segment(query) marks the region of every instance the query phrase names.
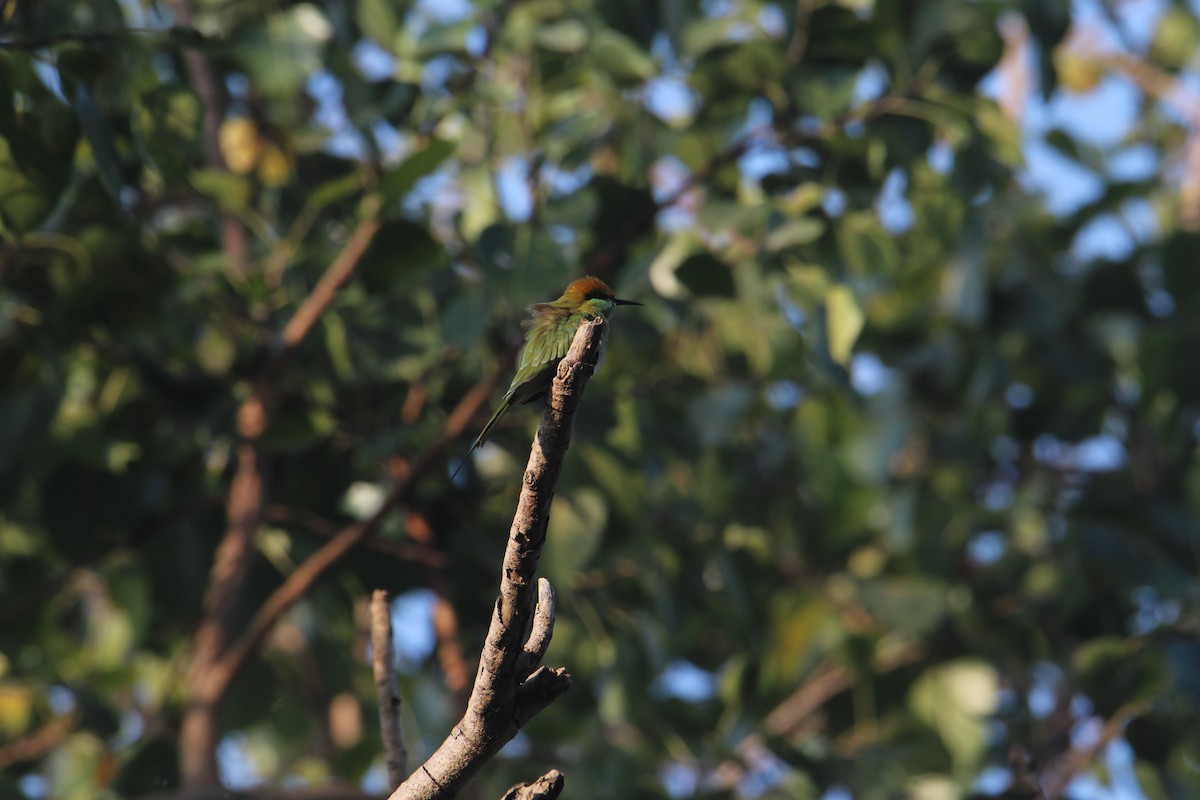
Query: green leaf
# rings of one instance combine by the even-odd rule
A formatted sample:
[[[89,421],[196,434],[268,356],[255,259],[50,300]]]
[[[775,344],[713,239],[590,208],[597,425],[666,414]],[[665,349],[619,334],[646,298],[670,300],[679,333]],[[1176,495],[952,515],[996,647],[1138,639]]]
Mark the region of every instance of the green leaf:
[[[731,17],[722,17],[714,19],[704,18],[693,21],[686,28],[683,39],[683,46],[685,53],[694,58],[702,56],[714,48],[730,41],[740,24],[737,20]]]
[[[874,277],[894,274],[900,267],[900,254],[892,238],[882,226],[873,212],[864,211],[847,214],[837,227],[839,249],[843,258],[854,275],[861,277]]]
[[[999,678],[995,668],[983,660],[972,658],[961,658],[925,672],[913,686],[909,698],[909,704],[915,716],[935,729],[952,758],[956,775],[966,779],[973,775],[986,746],[986,721],[997,710]]]
[[[653,59],[646,53],[631,39],[611,29],[603,29],[595,33],[591,42],[590,53],[595,65],[619,84],[638,84],[650,79],[657,73],[657,67]]]
[[[947,587],[943,582],[914,576],[906,576],[902,578],[872,580],[864,583],[859,592],[865,608],[890,629],[910,637],[922,636],[932,632],[945,616]]]
[[[573,577],[589,563],[599,547],[608,519],[608,507],[602,495],[594,489],[581,489],[566,496],[560,495],[554,499],[551,512],[543,558],[548,576],[553,580],[568,584]]]
[[[1109,635],[1091,639],[1077,648],[1072,659],[1072,667],[1080,689],[1093,699],[1097,706],[1097,713],[1109,716],[1126,703],[1137,701],[1148,701],[1163,694],[1170,684],[1170,668],[1166,660],[1166,651],[1160,648],[1152,649],[1139,641]]]
[[[339,379],[347,380],[355,376],[353,361],[350,355],[350,349],[345,325],[340,316],[334,313],[327,313],[322,318],[326,349],[335,372]]]
[[[764,242],[764,247],[771,252],[777,252],[792,247],[809,244],[819,239],[825,229],[825,222],[813,217],[802,217],[789,220],[772,230]]]
[[[468,36],[477,26],[473,20],[468,19],[454,24],[433,26],[420,37],[416,50],[417,59],[425,60],[447,55],[461,57],[465,57],[469,55],[467,46]]]
[[[27,231],[35,227],[46,215],[54,205],[55,198],[45,191],[46,187],[43,182],[23,173],[8,141],[0,136],[0,214],[5,226],[19,232]]]
[[[403,163],[386,173],[380,181],[379,190],[386,204],[398,203],[413,187],[419,179],[433,172],[455,149],[454,143],[432,137],[422,149],[409,156]]]
[[[644,501],[645,489],[645,482],[641,480],[640,473],[636,468],[636,464],[615,454],[609,449],[599,446],[585,446],[582,450],[582,459],[596,484],[604,490],[616,509],[624,516],[631,517],[637,514],[639,508]]]
[[[199,364],[208,374],[218,376],[226,374],[233,365],[237,352],[236,344],[228,333],[211,324],[207,324],[203,328],[196,342],[196,359]]]
[[[576,53],[586,47],[589,37],[589,32],[587,26],[579,20],[570,19],[560,21],[538,28],[535,35],[535,42],[542,48],[556,52],[567,53]]]
[[[817,70],[807,69],[797,72],[791,83],[791,90],[804,113],[812,114],[824,120],[831,120],[849,109],[858,79],[857,71],[843,68]]]
[[[249,26],[233,47],[233,52],[258,91],[268,96],[284,98],[301,91],[307,78],[322,66],[326,43],[332,38],[333,29],[326,17],[314,4],[300,3],[280,13],[268,14]]]
[[[1003,165],[1013,168],[1021,166],[1024,161],[1021,145],[1021,131],[1017,124],[1002,111],[992,100],[980,100],[976,107],[976,122],[987,143],[992,156]]]
[[[1159,18],[1150,49],[1150,55],[1154,62],[1166,70],[1176,71],[1183,68],[1195,58],[1200,40],[1200,22],[1186,7],[1172,7],[1165,11]]]
[[[192,170],[189,176],[190,182],[197,191],[213,200],[224,210],[235,212],[243,211],[248,207],[252,193],[252,186],[247,178],[224,170],[209,168]]]
[[[850,288],[842,284],[836,284],[829,287],[825,297],[826,309],[826,330],[830,359],[845,367],[849,362],[853,347],[863,327],[864,316]]]
[[[199,98],[186,88],[176,85],[163,85],[142,94],[136,101],[133,116],[135,140],[142,159],[156,168],[172,183],[185,181],[188,172],[199,159],[199,143],[203,112]]]
[[[92,155],[101,183],[112,198],[119,201],[119,195],[123,184],[121,162],[114,142],[111,128],[87,87],[82,81],[77,81],[74,106],[82,128],[91,148]]]
[[[385,48],[391,50],[397,33],[400,29],[400,18],[397,13],[396,4],[393,0],[358,0],[356,19],[359,29],[368,37]]]
[[[358,170],[353,170],[342,176],[331,179],[322,184],[309,194],[308,201],[311,208],[318,210],[350,197],[364,189],[363,177]]]

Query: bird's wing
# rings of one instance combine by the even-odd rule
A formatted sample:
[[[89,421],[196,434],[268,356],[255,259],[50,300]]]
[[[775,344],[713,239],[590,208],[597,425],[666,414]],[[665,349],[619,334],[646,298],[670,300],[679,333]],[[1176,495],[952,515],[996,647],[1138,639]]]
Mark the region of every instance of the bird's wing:
[[[506,396],[514,404],[531,402],[542,396],[552,381],[558,364],[570,348],[577,325],[561,317],[561,311],[548,304],[536,304],[529,309],[534,316],[534,322],[527,332],[525,345],[521,352],[517,371]]]
[[[519,373],[530,367],[540,367],[555,363],[565,356],[570,347],[580,322],[569,318],[563,319],[556,314],[556,319],[544,319],[553,312],[551,304],[536,304],[529,309],[535,316],[526,336],[526,341],[521,353],[518,368]],[[544,311],[543,306],[549,308]]]
[[[562,310],[551,303],[537,303],[528,308],[532,318],[523,324],[527,331],[525,345],[522,350],[517,371],[502,401],[477,437],[452,478],[460,471],[472,452],[484,442],[494,427],[513,405],[531,402],[543,396],[553,380],[558,364],[568,351],[579,323],[571,325],[569,320],[561,320]],[[554,319],[545,319],[552,314]]]
[[[548,315],[560,316],[562,312],[554,303],[550,302],[544,303],[537,303],[529,305],[526,309],[529,315],[528,319],[522,321],[521,325],[522,329],[528,331],[537,326],[542,319]]]

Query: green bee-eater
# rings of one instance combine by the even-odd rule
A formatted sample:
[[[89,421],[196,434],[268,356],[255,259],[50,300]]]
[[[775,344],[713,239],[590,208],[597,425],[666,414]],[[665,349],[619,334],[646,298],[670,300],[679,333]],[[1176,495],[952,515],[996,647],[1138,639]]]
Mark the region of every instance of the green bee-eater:
[[[545,396],[556,374],[558,365],[569,349],[583,320],[608,316],[616,306],[642,304],[615,298],[612,290],[600,279],[590,276],[571,282],[559,298],[551,302],[534,304],[528,307],[531,318],[523,323],[526,333],[517,371],[503,399],[474,442],[452,477],[456,476],[475,449],[479,447],[496,424],[512,406],[537,401]]]

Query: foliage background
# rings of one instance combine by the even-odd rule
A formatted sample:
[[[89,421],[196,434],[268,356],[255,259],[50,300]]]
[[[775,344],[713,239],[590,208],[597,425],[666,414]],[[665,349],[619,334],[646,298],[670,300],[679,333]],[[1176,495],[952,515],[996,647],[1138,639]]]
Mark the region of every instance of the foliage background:
[[[480,798],[556,766],[568,775],[568,797],[948,798],[1018,792],[1036,777],[1047,797],[1200,797],[1197,642],[1200,377],[1200,150],[1195,5],[1150,1],[799,0],[425,2],[232,0],[0,2],[0,712],[0,798],[104,798],[173,790],[180,784],[180,724],[196,694],[186,670],[242,452],[257,454],[264,487],[248,566],[230,595],[240,627],[345,523],[369,518],[395,482],[421,465],[396,510],[277,617],[229,689],[218,756],[227,783],[346,784],[384,790],[361,610],[372,587],[396,593],[408,740],[417,758],[438,744],[456,718],[487,617],[535,412],[519,409],[453,484],[447,476],[483,412],[446,442],[453,408],[507,380],[523,308],[589,271],[647,307],[618,313],[604,368],[590,385],[556,504],[544,571],[559,587],[560,617],[548,663],[567,665],[577,683],[485,771]],[[285,326],[356,233],[367,247],[306,337],[285,345]],[[238,411],[265,397],[261,433]]]

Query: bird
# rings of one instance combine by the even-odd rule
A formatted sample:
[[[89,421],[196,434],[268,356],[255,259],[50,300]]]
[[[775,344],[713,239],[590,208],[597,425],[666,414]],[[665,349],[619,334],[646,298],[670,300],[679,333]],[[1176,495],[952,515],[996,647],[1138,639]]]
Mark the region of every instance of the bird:
[[[488,435],[501,418],[515,405],[534,402],[545,397],[556,374],[558,365],[569,349],[581,323],[585,320],[608,316],[616,307],[624,305],[641,306],[639,302],[616,298],[611,288],[596,276],[587,276],[571,282],[557,300],[528,306],[530,318],[524,322],[525,340],[520,355],[517,371],[504,397],[452,475],[452,481],[465,465],[473,452],[485,442]]]

